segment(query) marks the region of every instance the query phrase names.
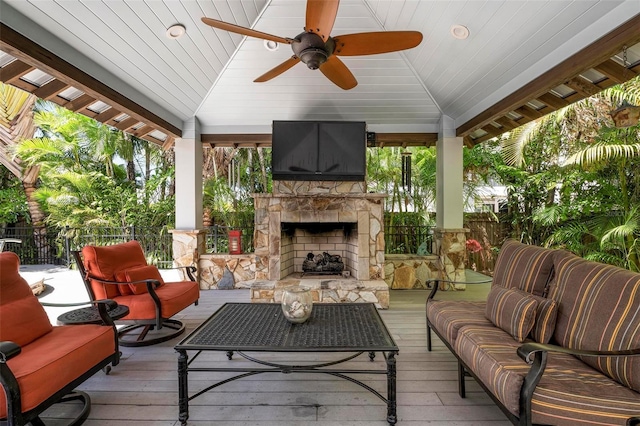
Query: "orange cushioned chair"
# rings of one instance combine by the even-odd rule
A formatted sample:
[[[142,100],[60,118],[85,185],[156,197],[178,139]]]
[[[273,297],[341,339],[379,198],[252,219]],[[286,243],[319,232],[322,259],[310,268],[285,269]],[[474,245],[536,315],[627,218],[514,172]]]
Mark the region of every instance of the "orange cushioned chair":
[[[122,305],[129,306],[129,314],[115,323],[128,325],[119,330],[120,346],[145,346],[169,340],[183,333],[185,328],[181,322],[170,318],[193,303],[197,304],[199,297],[199,286],[193,275],[194,267],[184,267],[190,281],[172,282],[164,282],[157,267],[147,264],[143,249],[136,240],[109,246],[85,246],[81,252],[73,252],[89,294],[92,300],[111,299]]]
[[[118,364],[119,354],[115,327],[106,312],[107,301],[99,304],[98,309],[105,324],[101,325],[90,324],[80,325],[52,326],[46,313],[34,295],[29,285],[19,274],[19,258],[14,252],[1,252],[0,257],[0,380],[2,387],[0,393],[0,424],[17,425],[42,425],[39,415],[53,404],[76,399],[83,403],[82,411],[71,424],[81,424],[89,415],[91,401],[87,393],[72,390],[102,368]]]

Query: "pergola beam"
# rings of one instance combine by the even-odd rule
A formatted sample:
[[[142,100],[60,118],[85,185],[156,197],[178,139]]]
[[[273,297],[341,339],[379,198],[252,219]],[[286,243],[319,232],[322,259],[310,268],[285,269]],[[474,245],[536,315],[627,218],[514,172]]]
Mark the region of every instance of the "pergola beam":
[[[540,97],[554,88],[576,77],[582,72],[596,67],[608,61],[625,46],[632,46],[640,41],[640,14],[633,17],[623,24],[552,68],[521,88],[490,107],[465,123],[457,127],[456,132],[458,136],[467,136],[498,118],[522,107],[529,101]],[[635,75],[633,71],[625,81],[630,79]],[[580,99],[586,96],[578,97]]]

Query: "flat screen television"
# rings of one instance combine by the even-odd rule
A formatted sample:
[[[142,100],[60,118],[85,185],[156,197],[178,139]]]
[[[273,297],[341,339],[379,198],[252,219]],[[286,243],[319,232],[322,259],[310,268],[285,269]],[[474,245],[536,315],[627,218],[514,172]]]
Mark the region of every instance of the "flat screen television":
[[[273,121],[272,140],[272,174],[274,180],[293,180],[364,181],[366,170],[366,122],[330,121]]]

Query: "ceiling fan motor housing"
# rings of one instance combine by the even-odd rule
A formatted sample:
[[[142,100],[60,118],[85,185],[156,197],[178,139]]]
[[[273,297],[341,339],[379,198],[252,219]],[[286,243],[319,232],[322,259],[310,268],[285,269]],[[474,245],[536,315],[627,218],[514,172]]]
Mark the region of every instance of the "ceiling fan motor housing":
[[[330,36],[325,44],[320,36],[314,33],[305,32],[296,36],[292,44],[292,48],[295,54],[302,62],[306,64],[308,68],[314,70],[319,68],[328,58],[333,52],[336,45]]]

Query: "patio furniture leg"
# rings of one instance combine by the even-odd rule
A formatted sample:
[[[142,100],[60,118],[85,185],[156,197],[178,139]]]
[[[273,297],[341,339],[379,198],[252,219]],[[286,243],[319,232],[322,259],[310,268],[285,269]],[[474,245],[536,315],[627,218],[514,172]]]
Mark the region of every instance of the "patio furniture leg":
[[[179,392],[179,420],[183,426],[186,425],[189,417],[189,410],[188,405],[189,401],[188,390],[188,379],[187,375],[188,371],[188,356],[185,350],[179,350],[178,371],[179,376],[178,380]]]
[[[396,404],[396,367],[395,352],[389,352],[387,359],[387,420],[390,425],[395,425],[397,421]]]

